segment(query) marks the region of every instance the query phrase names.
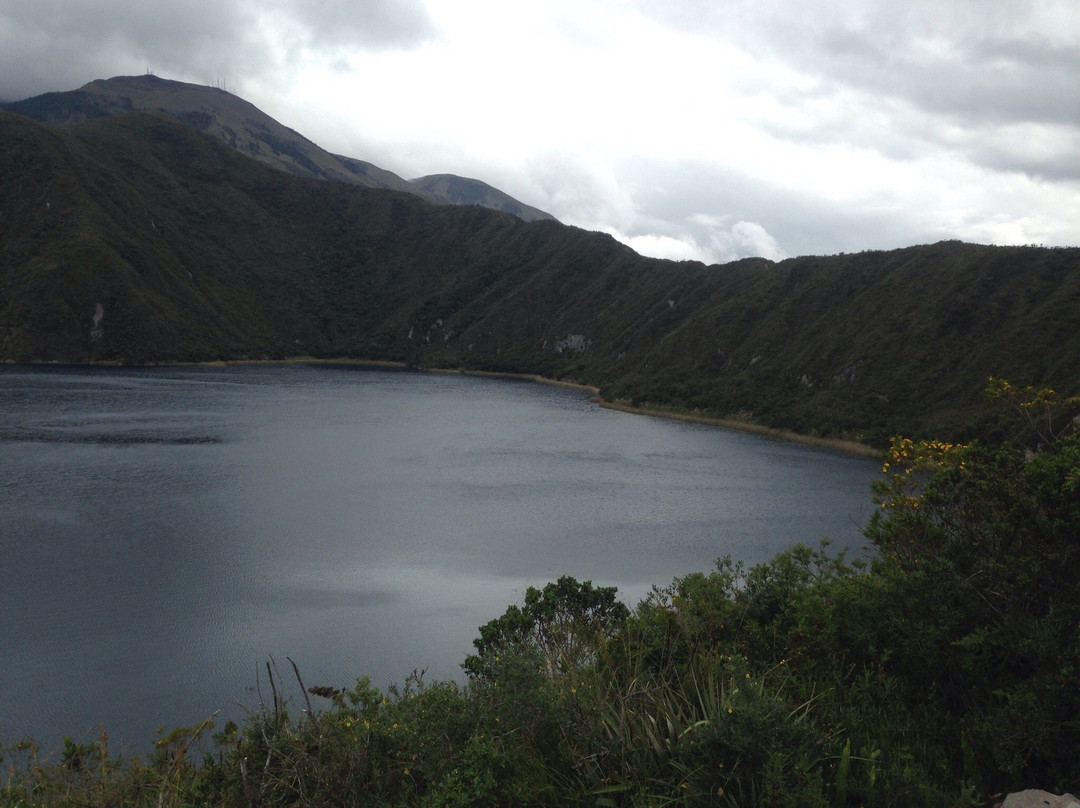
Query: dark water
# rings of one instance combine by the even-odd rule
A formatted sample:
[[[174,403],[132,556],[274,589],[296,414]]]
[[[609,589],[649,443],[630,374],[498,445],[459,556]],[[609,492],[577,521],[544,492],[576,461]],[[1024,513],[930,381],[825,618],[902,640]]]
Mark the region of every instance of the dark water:
[[[292,679],[286,656],[297,662],[307,684],[348,685],[365,673],[380,687],[401,682],[415,668],[427,668],[427,678],[455,678],[479,626],[521,598],[524,589],[567,574],[618,588],[631,607],[649,590],[728,554],[756,563],[799,541],[861,546],[875,462],[738,433],[601,410],[581,392],[529,383],[353,368],[257,366],[139,370],[0,368],[0,741],[31,735],[51,749],[65,735],[91,740],[104,720],[115,749],[145,750],[160,725],[196,724],[216,710],[235,718],[259,704],[258,684],[266,692],[265,662],[272,657]]]

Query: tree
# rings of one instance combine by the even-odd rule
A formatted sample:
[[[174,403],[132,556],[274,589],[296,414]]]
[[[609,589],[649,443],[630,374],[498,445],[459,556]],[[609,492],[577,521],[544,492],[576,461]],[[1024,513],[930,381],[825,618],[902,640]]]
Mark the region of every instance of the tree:
[[[527,589],[523,605],[511,605],[502,616],[480,627],[480,637],[473,641],[478,653],[468,656],[462,668],[472,676],[482,678],[500,657],[512,654],[536,655],[538,663],[554,675],[587,665],[594,661],[598,652],[620,629],[629,615],[627,607],[616,599],[617,588],[613,587],[594,587],[591,581],[579,582],[571,576],[564,576],[540,590],[533,587]]]
[[[1041,450],[1033,453],[1019,446],[960,446],[895,439],[884,464],[885,479],[875,488],[880,507],[866,532],[881,553],[874,572],[895,584],[900,595],[881,634],[887,637],[889,668],[912,685],[910,692],[951,718],[988,790],[1022,780],[1067,787],[1076,770],[1075,751],[1080,745],[1080,693],[1075,686],[1080,670],[1080,456],[1080,436],[1073,419],[1056,428],[1049,411],[1056,401],[1052,391],[1017,390],[1004,382],[995,382],[992,392],[1017,406],[1025,417],[1039,411],[1031,426],[1038,434]]]

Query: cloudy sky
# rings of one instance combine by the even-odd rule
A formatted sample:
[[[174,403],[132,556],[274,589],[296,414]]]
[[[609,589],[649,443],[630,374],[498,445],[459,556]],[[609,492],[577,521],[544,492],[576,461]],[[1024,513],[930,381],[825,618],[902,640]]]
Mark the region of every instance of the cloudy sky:
[[[15,100],[48,91],[74,89],[93,79],[152,72],[161,77],[223,86],[331,151],[367,160],[406,177],[445,172],[480,178],[570,224],[610,233],[646,255],[720,262],[754,254],[772,258],[890,248],[956,238],[979,243],[1080,245],[1080,2],[1073,0],[423,0],[0,0],[0,100]]]

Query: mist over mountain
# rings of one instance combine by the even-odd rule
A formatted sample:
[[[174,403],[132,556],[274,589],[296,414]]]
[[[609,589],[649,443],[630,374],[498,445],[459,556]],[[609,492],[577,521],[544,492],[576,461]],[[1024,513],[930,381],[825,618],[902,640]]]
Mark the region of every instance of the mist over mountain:
[[[398,361],[414,366],[537,374],[599,387],[605,398],[881,445],[893,434],[959,439],[1001,433],[1002,422],[987,414],[980,394],[990,376],[1072,390],[1080,376],[1080,248],[979,247],[953,241],[889,251],[783,260],[748,259],[718,266],[644,258],[609,236],[500,210],[495,189],[439,176],[409,183],[361,161],[334,157],[220,89],[197,88],[198,110],[181,98],[191,84],[154,96],[163,80],[142,77],[29,99],[0,112],[0,360],[12,362],[154,362],[312,357]]]

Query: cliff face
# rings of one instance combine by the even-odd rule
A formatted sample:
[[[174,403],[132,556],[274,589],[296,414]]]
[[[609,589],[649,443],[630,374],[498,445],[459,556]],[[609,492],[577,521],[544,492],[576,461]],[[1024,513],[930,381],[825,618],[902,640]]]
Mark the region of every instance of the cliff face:
[[[410,194],[303,178],[275,171],[162,112],[88,118],[71,126],[47,127],[19,115],[0,112],[0,359],[7,361],[117,361],[135,363],[253,357],[346,356],[498,371],[531,372],[600,386],[607,397],[744,418],[792,430],[882,443],[893,433],[958,438],[997,426],[971,420],[989,375],[1019,383],[1071,387],[1080,376],[1080,249],[992,248],[951,242],[892,251],[770,262],[759,258],[716,267],[643,258],[608,236],[473,206],[432,205]]]

